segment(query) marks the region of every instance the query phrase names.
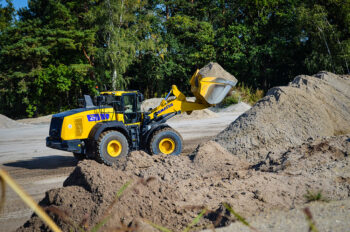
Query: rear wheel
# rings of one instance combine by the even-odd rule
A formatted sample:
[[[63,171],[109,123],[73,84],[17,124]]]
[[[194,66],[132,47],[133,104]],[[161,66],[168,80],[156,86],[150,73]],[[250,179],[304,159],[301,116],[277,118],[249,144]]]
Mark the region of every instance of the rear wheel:
[[[128,155],[129,149],[128,142],[126,138],[122,133],[115,131],[108,131],[101,134],[99,139],[97,143],[97,146],[96,161],[109,165],[117,164],[119,159],[124,156]]]
[[[149,144],[149,150],[152,155],[164,154],[173,155],[178,155],[181,153],[183,144],[183,140],[181,136],[178,132],[171,128],[166,128],[155,132],[155,133],[152,137]]]

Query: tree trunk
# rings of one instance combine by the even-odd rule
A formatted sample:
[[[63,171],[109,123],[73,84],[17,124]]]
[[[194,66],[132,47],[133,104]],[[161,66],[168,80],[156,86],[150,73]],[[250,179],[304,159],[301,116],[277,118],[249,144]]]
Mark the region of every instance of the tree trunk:
[[[112,79],[112,89],[115,90],[116,90],[117,76],[117,72],[115,68],[114,69]]]

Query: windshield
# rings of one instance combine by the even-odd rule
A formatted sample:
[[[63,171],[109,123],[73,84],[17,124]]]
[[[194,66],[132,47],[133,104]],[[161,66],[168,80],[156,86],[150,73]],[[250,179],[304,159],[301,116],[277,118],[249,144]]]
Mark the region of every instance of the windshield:
[[[130,95],[124,95],[124,112],[127,113],[137,112],[136,105],[136,98],[134,94]]]

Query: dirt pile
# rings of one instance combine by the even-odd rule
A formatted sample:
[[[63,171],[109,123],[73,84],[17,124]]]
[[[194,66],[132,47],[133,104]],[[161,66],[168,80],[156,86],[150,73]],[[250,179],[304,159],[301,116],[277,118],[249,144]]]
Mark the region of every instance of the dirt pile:
[[[144,112],[148,111],[151,107],[152,109],[160,105],[161,101],[165,98],[149,98],[151,99],[147,99],[142,102],[141,106],[141,110]]]
[[[298,76],[287,86],[281,87],[277,87],[270,89],[265,97],[256,104],[248,111],[242,115],[213,139],[234,154],[253,163],[264,160],[269,151],[281,151],[291,146],[298,145],[310,137],[315,138],[325,136],[330,136],[350,133],[350,78],[344,76],[340,76],[327,72],[321,72],[313,76],[308,76],[302,75]]]
[[[224,214],[222,202],[227,202],[238,212],[243,216],[250,216],[272,209],[289,209],[305,203],[305,194],[309,191],[322,191],[322,195],[331,200],[347,199],[350,194],[350,135],[313,140],[281,152],[270,153],[266,159],[252,165],[237,156],[234,156],[213,140],[197,148],[196,152],[188,156],[150,156],[143,152],[132,152],[128,158],[117,168],[108,167],[89,160],[81,161],[65,182],[63,188],[48,191],[44,199],[39,203],[43,206],[51,208],[51,213],[64,231],[68,231],[71,227],[63,215],[69,215],[69,219],[77,224],[81,222],[90,228],[104,218],[118,191],[126,182],[133,181],[116,204],[110,207],[111,217],[105,228],[117,228],[139,224],[146,225],[142,220],[148,220],[176,231],[183,229],[205,207],[213,211],[200,220],[199,225],[207,225],[216,221],[218,226],[226,225],[233,219],[225,215],[217,222],[219,215]],[[17,231],[40,231],[46,228],[37,216],[33,217]],[[52,210],[59,212],[60,216],[55,215]]]
[[[252,108],[251,107],[249,104],[242,102],[239,103],[235,104],[229,106],[225,108],[222,108],[218,109],[218,112],[244,112]]]
[[[17,122],[1,114],[0,115],[0,128],[14,128],[18,127],[25,126],[25,124]]]
[[[51,122],[52,115],[45,115],[47,116],[43,116],[35,118],[28,118],[17,120],[17,122],[28,124],[46,124]]]

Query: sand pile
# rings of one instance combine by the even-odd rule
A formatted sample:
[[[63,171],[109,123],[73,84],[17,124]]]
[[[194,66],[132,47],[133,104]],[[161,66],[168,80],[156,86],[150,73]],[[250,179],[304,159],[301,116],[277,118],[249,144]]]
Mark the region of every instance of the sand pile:
[[[47,116],[43,116],[35,118],[28,118],[17,120],[17,122],[28,124],[46,124],[51,122],[52,115],[45,115]]]
[[[141,107],[141,111],[143,112],[147,112],[151,107],[152,109],[160,105],[161,101],[165,98],[149,98],[151,99],[147,99],[142,102]]]
[[[143,226],[133,231],[150,231],[151,227],[143,228],[146,224],[142,220],[148,220],[176,231],[183,229],[196,217],[204,206],[211,211],[197,225],[202,226],[213,223],[217,226],[225,226],[234,219],[226,214],[221,203],[228,202],[236,211],[246,218],[273,209],[288,210],[304,204],[306,200],[305,195],[309,191],[315,193],[321,191],[323,196],[329,200],[342,200],[350,197],[350,134],[342,135],[350,132],[350,93],[349,78],[323,72],[313,76],[299,76],[288,86],[271,89],[265,97],[216,137],[217,142],[211,141],[200,145],[190,156],[150,156],[143,152],[133,152],[113,168],[89,160],[81,161],[65,182],[63,188],[49,190],[40,204],[51,209],[51,214],[62,229],[67,232],[70,228],[69,219],[76,224],[82,223],[89,229],[101,220],[110,208],[111,218],[102,230],[130,227],[137,225]],[[19,231],[41,231],[47,227],[34,215]],[[133,181],[116,204],[111,205],[119,189],[129,181]]]
[[[350,133],[350,78],[344,76],[340,76],[327,72],[321,72],[313,76],[298,75],[288,86],[282,87],[276,87],[269,90],[266,96],[240,117],[213,139],[234,154],[242,158],[246,158],[251,163],[257,162],[264,159],[269,151],[280,151],[292,146],[298,145],[310,137],[315,138],[322,136],[329,136]]]
[[[187,113],[183,113],[175,116],[168,121],[192,120],[196,120],[198,119],[213,118],[218,117],[216,113],[208,109],[203,109],[205,110],[199,110],[193,111],[189,116]]]
[[[14,128],[18,127],[25,126],[25,124],[17,122],[1,114],[0,115],[0,128]]]
[[[252,108],[251,107],[249,104],[242,102],[239,103],[235,104],[229,106],[225,108],[220,108],[219,107],[218,112],[244,112]]]
[[[309,191],[322,191],[322,195],[331,200],[339,200],[348,198],[350,191],[350,135],[311,140],[304,144],[279,153],[270,153],[266,159],[253,165],[244,160],[232,155],[213,140],[208,143],[198,147],[196,152],[189,156],[150,156],[143,152],[133,152],[118,169],[99,164],[90,160],[81,161],[64,183],[64,187],[47,191],[45,198],[39,203],[45,207],[50,207],[55,220],[64,231],[68,231],[71,227],[62,214],[68,215],[68,218],[78,224],[82,222],[90,228],[103,218],[119,189],[129,181],[133,181],[124,193],[118,202],[111,207],[111,218],[104,229],[111,228],[120,228],[124,226],[143,225],[142,220],[148,220],[176,231],[181,231],[200,211],[203,206],[213,211],[201,220],[199,225],[207,225],[215,222],[219,215],[224,214],[222,202],[230,203],[235,211],[247,217],[272,209],[289,209],[305,203],[305,194]],[[40,231],[46,228],[36,215],[32,217],[19,231]],[[217,222],[217,226],[222,226],[231,222],[231,218],[225,215]],[[60,217],[53,213],[52,209],[59,209]]]

